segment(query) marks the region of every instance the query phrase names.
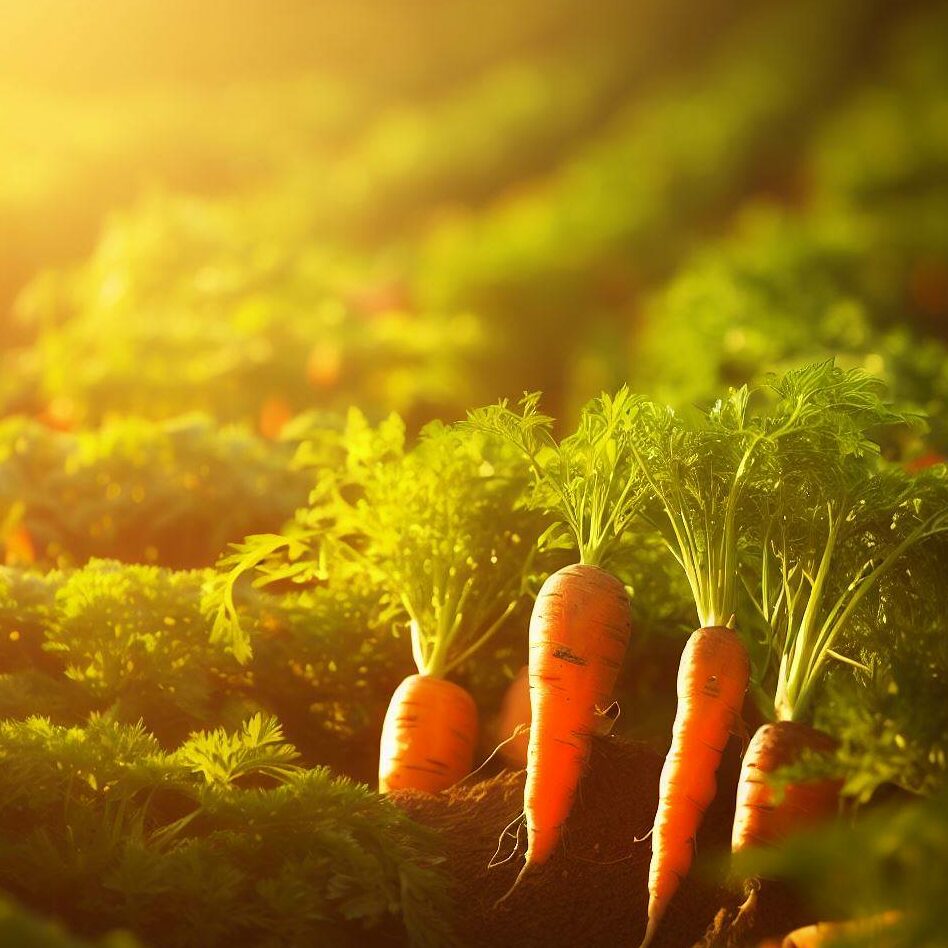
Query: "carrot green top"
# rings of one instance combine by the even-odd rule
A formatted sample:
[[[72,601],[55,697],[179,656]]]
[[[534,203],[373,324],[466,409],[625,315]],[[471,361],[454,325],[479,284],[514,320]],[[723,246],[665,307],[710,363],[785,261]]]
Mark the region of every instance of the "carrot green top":
[[[788,466],[819,480],[834,476],[826,464],[838,450],[860,455],[870,449],[863,432],[872,425],[901,419],[878,399],[878,382],[859,371],[846,372],[827,362],[792,371],[780,378],[770,378],[767,388],[754,392],[746,386],[731,391],[706,413],[685,417],[663,406],[644,403],[633,420],[632,452],[653,494],[642,514],[659,532],[686,575],[695,600],[699,621],[705,626],[730,624],[737,611],[742,552],[766,500],[784,491],[778,454]]]
[[[252,537],[221,565],[230,566],[229,587],[249,567],[262,572],[257,584],[282,580],[305,582],[354,573],[371,578],[379,590],[381,614],[394,623],[407,621],[415,662],[422,675],[443,676],[468,659],[501,627],[523,597],[541,526],[540,517],[522,503],[530,474],[520,454],[467,428],[432,423],[424,428],[415,446],[406,448],[403,423],[394,415],[374,429],[359,412],[352,411],[343,437],[344,463],[338,468],[324,469],[307,507],[298,513],[295,527],[284,534]],[[232,634],[238,616],[224,601],[214,621],[221,634]]]
[[[575,547],[583,564],[604,565],[615,552],[627,527],[636,515],[647,493],[647,486],[637,471],[631,450],[629,417],[637,412],[639,401],[624,386],[613,396],[604,393],[583,407],[576,432],[558,441],[553,435],[553,419],[539,412],[539,393],[526,393],[514,411],[506,402],[469,412],[468,427],[490,434],[516,447],[528,461],[533,474],[532,506],[556,518],[540,540],[545,547]]]

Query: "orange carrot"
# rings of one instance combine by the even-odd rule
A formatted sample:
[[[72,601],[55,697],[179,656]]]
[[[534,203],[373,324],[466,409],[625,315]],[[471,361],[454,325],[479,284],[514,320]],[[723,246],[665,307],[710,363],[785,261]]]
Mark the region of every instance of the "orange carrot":
[[[606,708],[631,634],[631,616],[628,595],[620,581],[597,566],[573,564],[551,575],[541,587],[532,614],[529,632],[529,665],[532,726],[530,731],[524,805],[528,842],[526,861],[517,881],[531,868],[547,861],[558,845],[563,825],[571,810],[583,768],[588,761],[597,708]]]
[[[729,736],[738,727],[750,670],[747,653],[736,631],[724,625],[700,628],[691,635],[682,654],[677,681],[678,704],[671,745],[661,773],[658,806],[652,834],[652,853],[649,876],[648,923],[642,946],[649,943],[671,899],[692,863],[696,833],[705,811],[716,794],[716,773]]]
[[[448,788],[472,770],[478,726],[476,706],[470,694],[458,685],[443,679],[415,673],[403,680],[393,694],[382,728],[379,773],[379,792],[386,793],[394,790],[410,788],[436,793]]]
[[[497,726],[497,740],[504,743],[500,752],[509,765],[518,768],[524,768],[527,763],[527,754],[529,737],[526,728],[514,738],[513,736],[518,727],[529,726],[531,721],[529,666],[525,665],[520,670],[507,689],[502,703]]]
[[[781,948],[819,948],[836,943],[841,939],[852,940],[858,938],[860,943],[872,944],[878,948],[896,944],[897,940],[891,932],[892,927],[902,918],[901,913],[897,911],[888,911],[875,916],[843,922],[824,922],[802,927],[790,932],[782,941]]]
[[[738,785],[736,809],[732,837],[732,852],[738,852],[754,845],[768,845],[785,838],[797,829],[830,818],[837,812],[841,782],[836,780],[815,780],[789,784],[783,789],[781,798],[767,780],[780,767],[796,762],[806,748],[823,753],[832,751],[837,743],[828,735],[804,724],[792,721],[779,721],[760,727],[751,740],[744,758]]]

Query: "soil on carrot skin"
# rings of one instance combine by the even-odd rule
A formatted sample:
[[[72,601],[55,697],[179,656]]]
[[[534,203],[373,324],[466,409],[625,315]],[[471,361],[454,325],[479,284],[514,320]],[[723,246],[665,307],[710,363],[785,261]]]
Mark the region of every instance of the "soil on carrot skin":
[[[455,929],[466,948],[585,946],[637,946],[646,925],[650,842],[633,842],[649,832],[655,815],[662,758],[646,745],[607,738],[595,740],[590,763],[565,831],[563,845],[548,863],[526,876],[503,904],[495,908],[494,903],[510,888],[523,862],[522,856],[498,867],[487,869],[502,830],[522,809],[524,771],[505,772],[489,780],[433,796],[412,791],[395,792],[390,797],[418,821],[437,830],[445,842],[449,870],[455,882]],[[687,948],[703,938],[722,906],[734,904],[736,896],[701,870],[701,863],[728,852],[739,763],[736,743],[729,745],[719,773],[719,793],[706,815],[696,844],[700,858],[672,902],[653,943],[656,948]],[[503,851],[510,852],[512,840],[507,839]],[[521,833],[521,854],[526,841]]]

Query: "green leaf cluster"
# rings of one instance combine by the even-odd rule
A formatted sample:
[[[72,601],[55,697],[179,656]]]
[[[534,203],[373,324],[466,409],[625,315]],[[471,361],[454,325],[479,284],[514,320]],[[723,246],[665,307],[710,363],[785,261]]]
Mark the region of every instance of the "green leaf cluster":
[[[94,710],[127,724],[142,719],[166,746],[173,746],[194,729],[224,724],[231,727],[260,707],[279,715],[309,759],[330,762],[347,772],[367,778],[374,768],[371,752],[389,694],[408,669],[407,636],[399,640],[378,619],[378,593],[363,582],[273,594],[241,589],[237,601],[243,625],[254,646],[254,662],[242,667],[223,645],[210,642],[201,602],[213,571],[179,571],[93,560],[80,570],[53,571],[44,577],[18,569],[0,567],[0,715],[19,716],[39,708],[57,723],[76,724]]]
[[[249,659],[249,645],[233,602],[237,582],[246,571],[259,570],[255,586],[286,582],[311,585],[332,578],[334,583],[369,581],[376,587],[381,621],[408,624],[414,660],[421,673],[443,675],[464,663],[499,630],[521,602],[534,557],[539,518],[521,503],[528,471],[516,454],[466,430],[434,423],[425,428],[412,448],[406,447],[404,425],[396,415],[373,428],[359,412],[351,411],[344,437],[345,461],[339,470],[323,469],[308,507],[299,511],[296,527],[285,534],[251,537],[218,565],[227,572],[209,586],[204,608],[213,618],[212,639],[227,643],[241,661]]]
[[[629,434],[629,418],[638,412],[638,400],[624,387],[613,396],[605,393],[584,406],[576,431],[558,441],[553,435],[553,418],[539,412],[539,393],[526,393],[514,411],[506,401],[469,412],[468,426],[516,449],[529,463],[533,477],[530,504],[553,520],[541,538],[541,545],[551,549],[565,547],[577,550],[582,564],[600,565],[609,561],[643,500],[646,486],[637,476]]]
[[[64,728],[41,718],[0,722],[0,876],[5,888],[31,907],[62,917],[76,931],[92,934],[114,927],[126,928],[147,942],[158,940],[181,945],[319,943],[352,946],[370,930],[396,930],[401,913],[413,945],[448,944],[447,898],[433,835],[416,827],[392,805],[357,784],[331,776],[326,769],[302,770],[292,762],[296,755],[274,720],[255,716],[233,735],[220,730],[193,735],[173,752],[165,752],[141,726],[120,725],[97,716],[81,727]]]
[[[743,854],[736,867],[748,877],[780,878],[792,882],[823,918],[868,918],[886,911],[895,915],[885,929],[885,943],[897,946],[936,945],[944,940],[944,875],[941,869],[948,857],[948,799],[943,793],[928,800],[881,807],[854,827],[841,820],[816,832],[799,834],[777,848]],[[864,934],[832,941],[841,948],[859,948],[867,944]]]

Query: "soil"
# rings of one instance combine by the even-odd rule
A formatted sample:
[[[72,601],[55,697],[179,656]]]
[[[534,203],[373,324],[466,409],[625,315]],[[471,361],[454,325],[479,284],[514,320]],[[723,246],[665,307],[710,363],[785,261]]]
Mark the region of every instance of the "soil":
[[[589,769],[584,778],[560,848],[551,861],[523,879],[503,905],[493,906],[512,884],[522,864],[522,855],[494,869],[487,868],[502,830],[522,809],[524,771],[506,772],[472,786],[463,785],[435,796],[408,790],[391,795],[393,800],[420,822],[437,830],[445,842],[449,870],[456,884],[456,927],[466,948],[529,948],[637,946],[646,926],[649,841],[634,842],[649,832],[655,815],[662,758],[647,745],[603,737],[594,741]],[[765,888],[758,896],[758,912],[742,917],[739,932],[729,932],[729,923],[743,895],[724,886],[721,868],[729,848],[735,790],[739,769],[737,741],[729,746],[719,774],[719,791],[698,833],[696,863],[676,895],[653,942],[654,948],[687,948],[695,944],[754,944],[769,931],[786,931],[808,920]],[[511,850],[512,840],[506,839],[503,854]]]

